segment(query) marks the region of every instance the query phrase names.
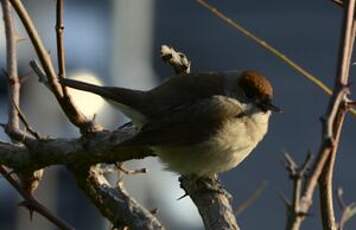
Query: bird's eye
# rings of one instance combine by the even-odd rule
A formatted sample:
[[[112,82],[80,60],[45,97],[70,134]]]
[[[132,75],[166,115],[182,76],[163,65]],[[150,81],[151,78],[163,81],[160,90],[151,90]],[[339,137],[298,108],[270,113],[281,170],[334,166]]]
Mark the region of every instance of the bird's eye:
[[[254,98],[255,96],[254,92],[251,90],[244,90],[244,93],[247,98],[250,99]]]

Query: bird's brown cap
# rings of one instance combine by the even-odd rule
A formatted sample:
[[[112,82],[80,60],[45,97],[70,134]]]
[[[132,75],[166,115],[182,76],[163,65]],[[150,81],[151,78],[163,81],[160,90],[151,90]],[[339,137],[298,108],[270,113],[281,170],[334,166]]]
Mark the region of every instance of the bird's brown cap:
[[[261,73],[254,71],[250,70],[246,70],[241,73],[241,77],[238,84],[243,89],[245,89],[245,92],[250,92],[258,98],[263,99],[272,99],[273,95],[273,89],[271,84]]]

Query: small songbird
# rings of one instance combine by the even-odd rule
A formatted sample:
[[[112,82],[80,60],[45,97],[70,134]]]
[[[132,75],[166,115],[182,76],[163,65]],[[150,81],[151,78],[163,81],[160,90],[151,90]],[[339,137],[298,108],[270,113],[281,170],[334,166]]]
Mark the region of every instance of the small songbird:
[[[272,104],[273,89],[269,81],[261,74],[255,71],[245,71],[241,72],[227,72],[193,73],[182,76],[176,76],[169,79],[157,87],[147,91],[143,91],[114,87],[103,87],[64,78],[61,82],[66,86],[81,90],[92,92],[101,96],[128,116],[139,130],[135,136],[126,141],[121,145],[147,146],[154,150],[161,160],[166,165],[168,170],[174,171],[182,175],[192,175],[200,177],[209,176],[231,169],[241,163],[264,137],[268,129],[268,124],[271,111],[279,112],[281,110]]]

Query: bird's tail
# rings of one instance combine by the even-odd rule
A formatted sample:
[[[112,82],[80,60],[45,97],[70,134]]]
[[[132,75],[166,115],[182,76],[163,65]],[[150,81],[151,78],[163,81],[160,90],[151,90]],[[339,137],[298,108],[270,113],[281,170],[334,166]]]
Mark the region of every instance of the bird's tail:
[[[103,97],[107,97],[109,93],[109,91],[104,89],[107,87],[98,86],[93,84],[70,79],[65,78],[67,79],[61,79],[60,82],[64,85],[68,87],[80,90],[87,91],[97,94]]]
[[[108,99],[114,102],[120,103],[136,109],[140,106],[143,102],[144,97],[143,96],[144,92],[143,91],[114,87],[109,87],[99,86],[88,83],[70,79],[60,79],[61,83],[66,86],[72,88],[85,91],[88,91],[101,96],[105,99]]]

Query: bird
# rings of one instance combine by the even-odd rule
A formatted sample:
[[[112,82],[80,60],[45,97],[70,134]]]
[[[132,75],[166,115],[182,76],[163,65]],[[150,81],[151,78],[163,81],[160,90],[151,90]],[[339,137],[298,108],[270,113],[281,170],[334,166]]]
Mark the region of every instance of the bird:
[[[271,112],[281,112],[279,108],[272,103],[273,93],[272,85],[263,74],[254,70],[241,71],[190,73],[183,76],[173,76],[154,88],[146,91],[115,87],[99,86],[66,78],[60,81],[65,86],[86,91],[99,95],[127,116],[138,130],[136,135],[120,144],[122,146],[146,146],[153,150],[163,163],[166,169],[184,176],[209,177],[229,170],[240,164],[252,151],[263,138],[267,132]]]

